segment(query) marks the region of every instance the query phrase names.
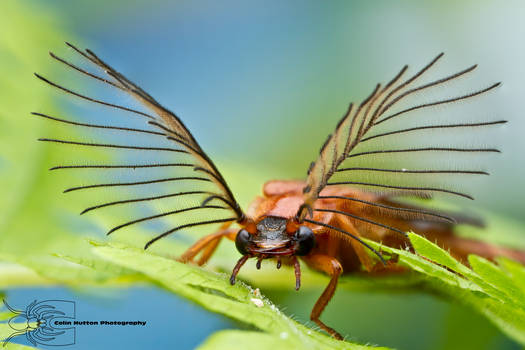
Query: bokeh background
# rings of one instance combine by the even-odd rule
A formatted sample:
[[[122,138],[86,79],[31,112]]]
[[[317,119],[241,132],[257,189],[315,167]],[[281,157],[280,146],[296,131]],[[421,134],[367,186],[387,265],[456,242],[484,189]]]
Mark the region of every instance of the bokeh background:
[[[510,124],[463,140],[461,144],[496,146],[504,151],[500,156],[485,158],[484,167],[492,173],[491,177],[469,182],[469,192],[476,194],[476,201],[456,204],[468,212],[487,214],[488,224],[503,223],[513,235],[525,234],[520,225],[524,224],[525,162],[523,155],[525,125],[521,105],[525,91],[525,46],[525,7],[521,1],[431,1],[427,2],[403,1],[166,1],[54,1],[4,0],[0,24],[0,103],[2,150],[0,169],[3,178],[1,206],[4,220],[17,215],[22,196],[32,202],[16,223],[0,226],[4,236],[27,223],[43,204],[57,206],[53,216],[43,218],[50,225],[67,221],[71,231],[89,231],[93,237],[102,237],[104,229],[77,214],[81,207],[68,208],[68,200],[59,196],[62,178],[54,174],[45,182],[47,190],[31,195],[32,175],[53,164],[39,152],[36,138],[46,131],[41,121],[29,120],[29,112],[49,107],[65,115],[78,107],[65,105],[60,96],[30,76],[35,71],[58,74],[46,51],[52,50],[64,56],[72,54],[62,43],[67,40],[92,49],[171,109],[176,111],[222,171],[244,208],[259,192],[264,181],[271,179],[302,178],[325,138],[350,103],[364,98],[379,81],[387,81],[405,64],[420,68],[442,50],[446,53],[435,76],[452,73],[477,62],[479,69],[466,86],[468,91],[501,80],[504,85],[488,96],[468,103],[468,120],[507,119]],[[467,309],[425,293],[353,291],[339,290],[323,318],[356,341],[406,349],[519,349],[486,320]],[[157,289],[146,287],[109,291],[56,288],[17,288],[6,293],[13,304],[23,304],[35,299],[65,298],[75,300],[85,318],[108,318],[125,315],[147,319],[152,325],[145,331],[83,331],[75,348],[109,347],[144,348],[153,342],[163,348],[192,349],[214,330],[240,326]],[[291,287],[261,289],[290,316],[307,323],[310,309],[322,289],[311,288],[295,293]],[[4,246],[20,244],[32,246],[31,234],[23,234],[1,241]],[[41,238],[48,233],[35,224],[30,233]],[[436,113],[446,114],[448,110],[437,108]],[[221,249],[234,250],[227,242]]]

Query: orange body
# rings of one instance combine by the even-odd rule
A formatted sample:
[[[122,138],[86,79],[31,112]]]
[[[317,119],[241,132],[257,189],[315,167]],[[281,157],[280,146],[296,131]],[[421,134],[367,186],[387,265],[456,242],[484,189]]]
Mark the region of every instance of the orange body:
[[[369,202],[404,208],[419,208],[402,205],[391,200],[391,196],[384,196],[346,186],[331,186],[323,189],[313,209],[339,211],[360,217],[365,217],[385,224],[397,227],[405,232],[412,231],[424,236],[450,252],[455,257],[466,264],[468,254],[476,254],[491,260],[497,256],[507,256],[525,264],[525,253],[496,246],[475,240],[456,237],[453,232],[454,224],[447,222],[425,218],[372,206],[356,201],[350,201],[336,198],[324,199],[325,196],[341,196],[350,197]],[[338,339],[343,339],[336,331],[323,323],[319,318],[324,309],[334,294],[340,275],[360,271],[389,273],[403,271],[402,267],[389,262],[386,266],[374,259],[363,245],[349,236],[333,229],[305,222],[315,234],[315,246],[307,255],[298,257],[311,268],[325,273],[331,277],[330,281],[312,310],[311,319],[323,329]],[[257,224],[266,217],[281,217],[292,223],[300,206],[304,203],[303,190],[305,183],[301,181],[270,181],[265,184],[263,190],[264,196],[257,197],[251,204],[247,212],[249,225]],[[313,220],[348,232],[357,237],[371,239],[392,247],[405,247],[407,242],[405,237],[388,229],[333,212],[321,212],[313,210]],[[191,261],[202,251],[201,257],[197,262],[200,266],[208,261],[223,236],[234,241],[238,231],[227,223],[216,233],[204,237],[187,250],[180,260],[186,262]],[[464,218],[458,217],[458,222],[469,222]],[[287,263],[292,262],[284,257]],[[237,266],[233,274],[238,272]]]
[[[333,209],[372,219],[400,229],[405,232],[412,231],[423,236],[447,250],[457,259],[466,263],[468,254],[476,254],[491,260],[498,256],[506,256],[525,264],[525,254],[520,251],[500,247],[471,239],[461,238],[454,235],[454,225],[448,222],[438,221],[432,222],[403,217],[398,213],[393,213],[364,204],[338,199],[318,199],[315,208]],[[256,221],[268,215],[277,216],[291,219],[296,214],[299,207],[303,202],[303,195],[302,191],[305,185],[304,181],[283,181],[278,180],[267,182],[263,188],[264,197],[258,197],[252,202],[247,214]],[[336,258],[341,264],[345,273],[350,273],[362,268],[359,255],[363,247],[347,236],[339,232],[307,223],[316,233],[316,246],[310,254],[324,254]],[[388,229],[350,218],[333,213],[321,212],[314,212],[314,220],[339,227],[342,219],[347,231],[357,236],[383,243],[391,247],[402,247],[406,241],[401,236]],[[375,203],[392,204],[390,200],[386,197],[347,186],[332,186],[323,189],[320,196],[343,196],[357,198]],[[358,247],[359,254],[353,247]]]
[[[254,200],[246,213],[256,222],[266,216],[274,216],[293,219],[303,201],[303,189],[306,184],[302,181],[270,181],[265,184],[263,190],[264,197],[259,197]],[[363,246],[348,236],[336,231],[322,226],[306,223],[314,232],[316,236],[316,246],[303,260],[309,265],[309,256],[322,254],[337,259],[343,269],[344,273],[349,273],[361,269],[362,263],[360,259],[367,259],[368,255]],[[340,227],[357,236],[384,242],[394,243],[400,246],[403,242],[402,238],[388,230],[333,213],[314,211],[313,220],[325,223],[336,227]],[[316,203],[316,208],[333,209],[356,214],[364,210],[370,213],[370,207],[338,199],[319,199]],[[361,198],[370,201],[377,201],[374,194],[364,192],[345,186],[334,186],[323,190],[320,195],[335,195]],[[309,266],[315,268],[318,266]]]

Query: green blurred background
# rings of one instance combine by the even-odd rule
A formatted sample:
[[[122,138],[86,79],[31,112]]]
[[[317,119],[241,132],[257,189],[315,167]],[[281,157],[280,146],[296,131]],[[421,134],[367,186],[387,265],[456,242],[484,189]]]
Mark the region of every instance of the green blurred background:
[[[522,115],[524,64],[525,7],[521,1],[494,2],[488,1],[329,1],[50,1],[2,0],[0,19],[0,114],[2,125],[0,167],[2,191],[0,219],[1,251],[14,255],[31,255],[34,249],[65,250],[69,244],[46,239],[49,229],[77,231],[102,238],[103,228],[76,213],[83,208],[60,196],[64,178],[56,174],[46,176],[43,171],[65,156],[56,148],[44,148],[34,140],[49,131],[46,123],[28,118],[29,111],[54,111],[63,116],[75,109],[62,103],[60,96],[31,77],[34,70],[61,77],[46,52],[52,50],[65,56],[71,53],[62,44],[66,40],[94,50],[180,116],[224,174],[244,208],[260,191],[263,182],[270,179],[302,178],[310,161],[349,103],[364,98],[379,81],[388,81],[406,62],[412,67],[421,67],[442,50],[447,54],[437,69],[439,77],[477,63],[481,66],[467,86],[471,90],[502,80],[503,86],[487,97],[468,103],[468,120],[507,119],[510,123],[477,140],[465,139],[462,143],[500,147],[504,153],[482,163],[493,176],[469,183],[470,192],[476,194],[476,203],[459,202],[459,206],[474,213],[492,212],[490,217],[499,217],[515,234],[522,234],[525,163],[523,156],[525,121]],[[346,289],[339,291],[323,316],[325,320],[356,341],[406,349],[518,349],[486,320],[459,305],[453,305],[430,294],[398,292],[351,292]],[[183,347],[192,348],[214,329],[232,327],[229,321],[189,306],[178,300],[172,315],[179,323],[171,335],[161,330],[143,335],[172,345],[173,334],[184,340]],[[322,290],[311,288],[296,294],[291,288],[263,288],[263,292],[287,313],[306,323],[311,307]],[[149,289],[130,291],[113,311],[116,315],[128,306],[147,302],[151,311],[170,302]],[[59,293],[104,306],[105,301],[94,301],[61,289],[46,291],[12,290],[9,296],[24,302],[23,296]],[[141,343],[131,341],[122,340],[128,348],[141,348]],[[42,212],[44,207],[52,208],[49,215]],[[193,323],[183,321],[198,314]],[[222,250],[234,250],[226,242]],[[251,280],[257,286],[257,275]],[[196,332],[195,324],[203,325]]]

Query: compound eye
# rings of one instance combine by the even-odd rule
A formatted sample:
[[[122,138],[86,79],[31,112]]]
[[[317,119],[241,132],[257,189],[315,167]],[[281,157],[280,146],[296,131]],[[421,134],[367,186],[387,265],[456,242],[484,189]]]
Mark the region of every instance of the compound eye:
[[[297,243],[298,243],[298,247],[295,253],[296,255],[301,256],[307,255],[315,245],[315,236],[312,230],[305,226],[300,226],[296,232],[294,236]]]
[[[248,244],[252,243],[251,242],[251,236],[249,232],[245,229],[241,229],[237,234],[236,236],[235,243],[237,250],[243,255],[245,255],[249,253],[247,249]]]

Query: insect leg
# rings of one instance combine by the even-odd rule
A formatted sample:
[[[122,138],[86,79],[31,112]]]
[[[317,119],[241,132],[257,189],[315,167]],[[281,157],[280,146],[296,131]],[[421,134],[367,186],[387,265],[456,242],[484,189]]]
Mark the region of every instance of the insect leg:
[[[346,240],[350,243],[356,254],[359,260],[366,270],[369,272],[373,270],[377,264],[367,252],[364,246],[357,241],[347,236],[343,236],[342,239]],[[353,234],[361,239],[361,236],[358,231],[351,222],[348,218],[341,215],[336,215],[331,224]]]
[[[311,268],[322,271],[330,276],[330,281],[329,283],[317,301],[312,310],[310,318],[313,321],[322,329],[329,333],[333,337],[342,341],[342,336],[336,331],[322,322],[319,318],[328,303],[334,295],[337,285],[339,276],[342,274],[343,270],[339,261],[333,257],[321,254],[313,254],[308,256],[302,257],[303,259]]]
[[[227,222],[221,226],[218,232],[208,235],[204,237],[199,240],[184,252],[178,260],[185,263],[192,262],[195,257],[201,252],[202,252],[200,259],[196,263],[200,266],[206,263],[215,251],[220,242],[223,237],[229,238],[230,240],[234,240],[238,229],[230,228],[231,222]]]

